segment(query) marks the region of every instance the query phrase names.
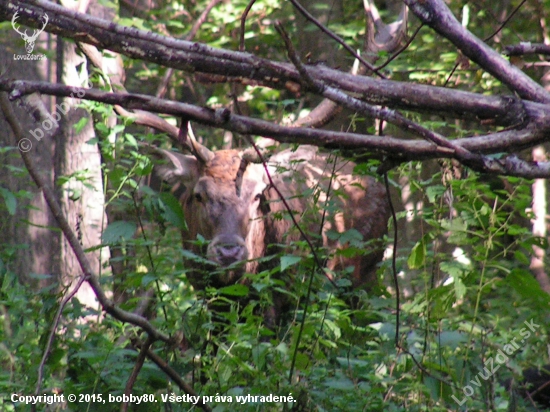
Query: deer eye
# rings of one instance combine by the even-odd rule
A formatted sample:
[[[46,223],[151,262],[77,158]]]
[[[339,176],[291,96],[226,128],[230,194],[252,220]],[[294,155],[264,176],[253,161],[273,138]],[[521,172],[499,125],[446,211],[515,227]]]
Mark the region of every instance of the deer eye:
[[[255,201],[261,201],[262,197],[262,195],[263,194],[259,193],[255,195],[254,200]]]
[[[203,199],[201,194],[199,193],[194,193],[193,195],[195,200],[200,203]]]

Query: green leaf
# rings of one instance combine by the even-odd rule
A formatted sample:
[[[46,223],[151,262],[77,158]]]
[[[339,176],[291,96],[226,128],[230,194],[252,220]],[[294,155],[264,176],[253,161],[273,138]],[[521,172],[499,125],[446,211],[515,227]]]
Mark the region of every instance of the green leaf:
[[[431,203],[434,203],[445,193],[446,189],[444,186],[440,185],[433,185],[435,186],[430,186],[426,188],[426,194],[428,198]]]
[[[357,244],[357,242],[362,242],[363,240],[363,235],[357,230],[353,228],[342,233],[340,238],[340,242],[342,243],[346,243]]]
[[[449,231],[450,235],[448,239],[448,243],[453,244],[461,245],[462,244],[467,244],[471,241],[470,237],[467,232],[468,228],[468,224],[464,220],[462,217],[456,217],[450,220],[446,219],[442,220],[441,224],[442,228]]]
[[[455,295],[457,300],[462,299],[466,293],[466,287],[461,278],[457,277],[454,278],[454,283]]]
[[[232,296],[244,296],[248,295],[249,291],[249,289],[247,286],[239,284],[234,284],[236,285],[232,285],[220,288],[218,291],[221,294]]]
[[[138,145],[137,141],[133,135],[128,133],[126,133],[125,136],[126,141],[131,145],[136,148],[138,147]]]
[[[527,228],[523,227],[520,226],[516,224],[513,224],[509,226],[507,230],[508,235],[514,236],[529,233],[529,231]]]
[[[161,202],[162,217],[168,222],[172,225],[181,230],[188,230],[181,205],[178,200],[173,194],[169,193],[162,193],[158,196]]]
[[[449,346],[454,350],[466,342],[467,342],[467,336],[459,331],[442,331],[439,336],[439,342],[441,346]]]
[[[13,216],[15,213],[17,204],[17,200],[14,195],[11,191],[2,187],[0,187],[0,194],[4,199],[5,204],[9,214]]]
[[[131,239],[134,235],[136,231],[136,224],[132,222],[122,221],[117,221],[108,225],[108,226],[103,233],[102,237],[104,244],[113,244],[118,242],[122,240],[127,240]]]
[[[407,262],[410,269],[417,269],[421,268],[424,264],[426,257],[426,245],[423,239],[418,242],[415,245],[412,249]]]
[[[331,389],[333,389],[344,390],[349,391],[354,389],[354,384],[349,378],[345,377],[341,377],[340,379],[329,379],[323,384]]]
[[[297,352],[296,357],[296,361],[295,365],[298,370],[307,370],[310,362],[309,360],[309,356],[301,352]]]
[[[547,311],[550,307],[550,295],[543,291],[538,283],[531,273],[531,272],[525,269],[513,269],[509,275],[505,279],[505,283],[512,287],[526,302],[531,302],[530,306],[533,306],[542,311]]]
[[[281,271],[285,270],[289,267],[296,264],[302,260],[302,257],[298,256],[290,255],[286,255],[281,257],[280,261]]]
[[[86,125],[88,122],[88,118],[84,116],[73,126],[76,132],[76,133],[80,133]]]
[[[530,260],[523,252],[518,250],[514,252],[514,259],[518,262],[526,266],[530,264]]]

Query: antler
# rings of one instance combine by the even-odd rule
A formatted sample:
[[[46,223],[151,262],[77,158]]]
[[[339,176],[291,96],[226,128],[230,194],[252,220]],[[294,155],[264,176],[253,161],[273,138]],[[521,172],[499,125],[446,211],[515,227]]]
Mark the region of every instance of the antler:
[[[367,16],[367,29],[365,45],[366,52],[371,54],[374,61],[378,58],[377,53],[381,51],[394,52],[406,36],[406,32],[408,16],[408,8],[404,3],[397,20],[389,24],[385,24],[381,19],[378,9],[372,0],[363,0],[365,12]]]
[[[214,157],[214,153],[207,148],[196,141],[195,137],[187,119],[182,119],[178,137],[178,142],[192,153],[198,160],[204,164],[208,164]]]

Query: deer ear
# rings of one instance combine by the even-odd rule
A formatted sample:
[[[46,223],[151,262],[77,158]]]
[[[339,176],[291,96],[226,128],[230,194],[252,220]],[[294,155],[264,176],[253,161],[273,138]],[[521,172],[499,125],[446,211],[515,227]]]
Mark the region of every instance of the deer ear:
[[[155,167],[155,173],[162,179],[171,184],[175,184],[180,182],[187,183],[198,181],[199,175],[199,162],[194,156],[186,155],[162,149],[160,149],[150,145],[142,145],[143,150],[157,159],[163,162]]]

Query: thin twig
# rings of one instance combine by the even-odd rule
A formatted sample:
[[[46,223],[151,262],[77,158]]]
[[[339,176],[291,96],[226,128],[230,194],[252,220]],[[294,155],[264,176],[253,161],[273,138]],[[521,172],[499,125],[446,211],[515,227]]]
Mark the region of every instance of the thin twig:
[[[208,16],[211,11],[216,5],[223,0],[211,0],[210,2],[203,11],[197,19],[188,33],[186,34],[185,39],[186,41],[190,41],[194,38],[200,27],[207,20]]]
[[[332,163],[332,168],[327,186],[325,208],[324,206],[321,220],[319,227],[318,238],[322,242],[323,229],[325,224],[327,213],[327,205],[329,201],[329,196],[331,192],[333,181],[336,175],[336,168],[337,164],[335,155],[334,161]],[[299,335],[296,341],[296,348],[294,357],[297,357],[297,350],[301,340],[302,331],[305,327],[306,316],[309,305],[314,275],[314,270],[312,270],[310,276],[306,297],[306,301],[304,307],[304,313],[300,327]],[[316,338],[312,346],[306,367],[307,370],[313,354],[313,348],[317,346],[317,342],[320,340],[323,329],[332,297],[332,291],[331,291],[323,313],[319,330],[316,334]],[[289,374],[289,384],[291,384],[291,378],[293,373],[292,369]],[[327,259],[326,258],[323,267],[325,267]]]
[[[267,162],[261,151],[256,144],[249,134],[244,136],[248,142],[253,148],[258,158],[263,166],[269,181],[270,185],[274,189],[281,200],[293,223],[299,232],[301,236],[306,242],[314,257],[315,262],[318,267],[322,267],[321,261],[316,252],[312,242],[303,230],[299,224],[296,218],[292,209],[286,200],[284,196],[277,186],[274,182],[268,168]],[[234,105],[238,113],[239,109],[238,105]],[[334,287],[336,285],[333,283]]]
[[[532,392],[528,393],[529,394],[529,398],[531,399],[537,395],[542,391],[550,386],[550,380],[547,380],[546,382],[537,388]]]
[[[547,90],[521,70],[508,62],[496,51],[460,24],[444,0],[426,0],[422,1],[410,0],[403,0],[421,21],[427,24],[433,29],[452,43],[467,57],[478,64],[486,71],[502,82],[511,90],[517,93],[521,98],[546,104],[550,103],[550,94]]]
[[[322,267],[322,263],[321,260],[316,252],[314,245],[299,224],[291,208],[286,199],[273,180],[266,161],[261,151],[252,139],[249,139],[249,143],[251,144],[254,149],[264,168],[270,185],[275,191],[282,202],[285,208],[288,212],[290,217],[293,224],[297,229],[300,234],[301,238],[307,243],[308,247],[312,252],[315,263],[317,267]],[[334,287],[337,287],[333,280],[327,277]]]
[[[154,342],[154,339],[152,337],[148,336],[146,341],[141,348],[140,352],[136,360],[136,362],[126,384],[124,394],[129,396],[131,393],[140,371],[142,368],[145,360],[147,356],[147,352],[149,351],[151,346]],[[128,410],[129,402],[123,402],[120,409],[121,412],[125,412]]]
[[[307,85],[313,92],[318,94],[322,94],[325,86],[321,84],[313,79],[306,68],[302,63],[291,41],[289,36],[281,22],[277,20],[275,23],[275,28],[282,38],[285,44],[287,51],[287,55],[298,71],[300,75]]]
[[[499,33],[512,18],[526,2],[528,0],[523,0],[510,14],[504,21],[497,29],[496,31],[484,39],[485,43],[491,39]]]
[[[377,70],[373,65],[368,62],[357,53],[342,39],[337,35],[321,23],[313,16],[296,0],[290,0],[290,1],[306,19],[310,20],[314,24],[323,32],[338,43],[355,58],[361,62],[364,66],[373,72],[377,74],[380,78],[386,79],[386,76]]]
[[[321,268],[322,264],[314,246],[297,221],[291,209],[284,196],[273,180],[264,157],[259,149],[253,140],[254,139],[248,139],[262,163],[269,181],[270,185],[276,192],[289,214],[294,226],[299,232],[301,236],[306,242],[313,255],[315,264],[312,269],[309,280],[305,305],[304,312],[296,340],[297,343],[293,355],[289,372],[289,384],[292,383],[292,378],[297,358],[298,350],[298,342],[300,342],[303,331],[305,327],[305,321],[309,299],[311,292],[314,272],[316,268]],[[338,287],[333,280],[325,274],[325,275],[336,289]]]
[[[216,5],[223,0],[211,0],[210,2],[203,11],[197,19],[190,30],[186,35],[185,38],[186,41],[190,41],[194,38],[200,27],[206,20],[210,12]],[[165,73],[159,85],[155,94],[158,97],[162,97],[166,91],[167,86],[174,71],[174,68],[168,68]]]
[[[398,234],[397,219],[394,206],[390,194],[389,179],[387,173],[384,173],[384,181],[386,190],[386,194],[391,213],[394,232],[393,246],[393,250],[391,262],[392,268],[392,272],[395,290],[396,302],[396,321],[395,342],[395,346],[398,347],[399,345],[400,312],[400,291],[398,279],[397,274],[396,258],[397,254],[398,240]]]
[[[491,39],[498,34],[511,19],[527,0],[523,0],[512,12],[498,28],[497,30],[483,40],[485,42],[489,41]],[[444,83],[445,88],[451,78],[460,64],[461,63],[456,63]]]
[[[257,0],[250,0],[247,6],[243,12],[240,19],[240,34],[239,51],[244,52],[245,50],[245,28],[246,20],[248,16],[248,14],[256,1]]]
[[[170,367],[161,357],[156,354],[149,348],[147,351],[147,357],[152,361],[167,375],[178,385],[178,387],[186,393],[192,396],[199,396],[195,390],[186,382],[180,377],[179,373]],[[207,412],[211,412],[212,410],[209,405],[202,401],[195,404],[202,409]]]
[[[82,285],[86,280],[85,276],[81,275],[78,280],[72,291],[65,296],[59,306],[52,325],[40,364],[39,363],[37,381],[35,389],[35,396],[38,396],[40,394],[43,377],[44,367],[52,348],[55,337],[55,333],[59,324],[61,317],[63,311],[68,302],[74,297]]]
[[[43,369],[53,343],[56,329],[60,319],[63,308],[81,286],[84,281],[88,281],[103,309],[119,320],[140,326],[158,339],[168,342],[170,339],[151,325],[146,319],[122,310],[114,305],[106,296],[100,285],[99,281],[92,271],[91,266],[76,236],[64,216],[61,208],[53,191],[48,185],[40,173],[36,170],[28,152],[20,151],[21,156],[29,174],[43,194],[53,215],[76,256],[82,269],[82,273],[74,289],[62,302],[55,317],[42,360],[39,366],[38,377],[35,392],[39,395],[43,377]],[[6,93],[0,93],[0,105],[5,117],[11,128],[19,144],[24,138],[24,133],[14,113]]]
[[[381,70],[384,68],[391,62],[396,58],[410,46],[410,45],[424,25],[422,22],[419,26],[405,44],[396,52],[382,64],[376,67],[376,70]]]
[[[425,375],[433,378],[440,382],[441,382],[450,387],[455,389],[459,389],[459,386],[455,384],[454,383],[432,373],[421,364],[410,351],[405,348],[399,344],[397,347],[398,349],[399,350],[408,355],[409,355],[414,363]]]
[[[454,66],[450,73],[447,77],[444,83],[443,82],[443,87],[447,87],[447,85],[451,79],[458,67],[459,67],[460,63],[461,62],[457,62]]]
[[[160,300],[160,305],[166,322],[168,319],[167,310],[167,306],[163,300],[164,299],[160,282],[157,275],[157,270],[150,244],[147,237],[147,232],[143,223],[142,217],[139,212],[139,208],[136,197],[137,197],[137,189],[132,192],[133,208],[140,230],[141,237],[143,238],[148,260],[151,268],[151,272],[155,278],[155,285],[157,289],[156,295]],[[134,312],[143,315],[152,301],[152,297],[155,295],[153,289],[149,288],[145,294],[140,300],[140,303]]]
[[[310,300],[315,272],[317,268],[325,267],[321,263],[317,255],[316,250],[311,242],[299,225],[290,206],[278,188],[274,183],[262,153],[250,136],[245,136],[249,143],[254,149],[258,157],[262,163],[271,186],[276,191],[286,210],[290,215],[294,225],[298,230],[310,249],[314,257],[315,263],[312,267],[309,276],[309,280],[303,310],[303,314],[297,338],[289,373],[289,384],[291,383],[297,357],[299,343],[305,327],[305,322]],[[318,235],[322,233],[324,225],[324,221],[326,216],[326,209],[324,209]],[[327,193],[327,198],[329,193],[334,175],[334,169],[329,181]],[[325,277],[331,282],[334,287],[337,287],[333,280],[324,272]],[[234,96],[235,101],[234,106],[237,112],[240,112]],[[323,320],[319,334],[321,333],[324,322]],[[328,305],[325,310],[325,314],[328,309]],[[334,162],[334,168],[336,167],[336,162]]]

